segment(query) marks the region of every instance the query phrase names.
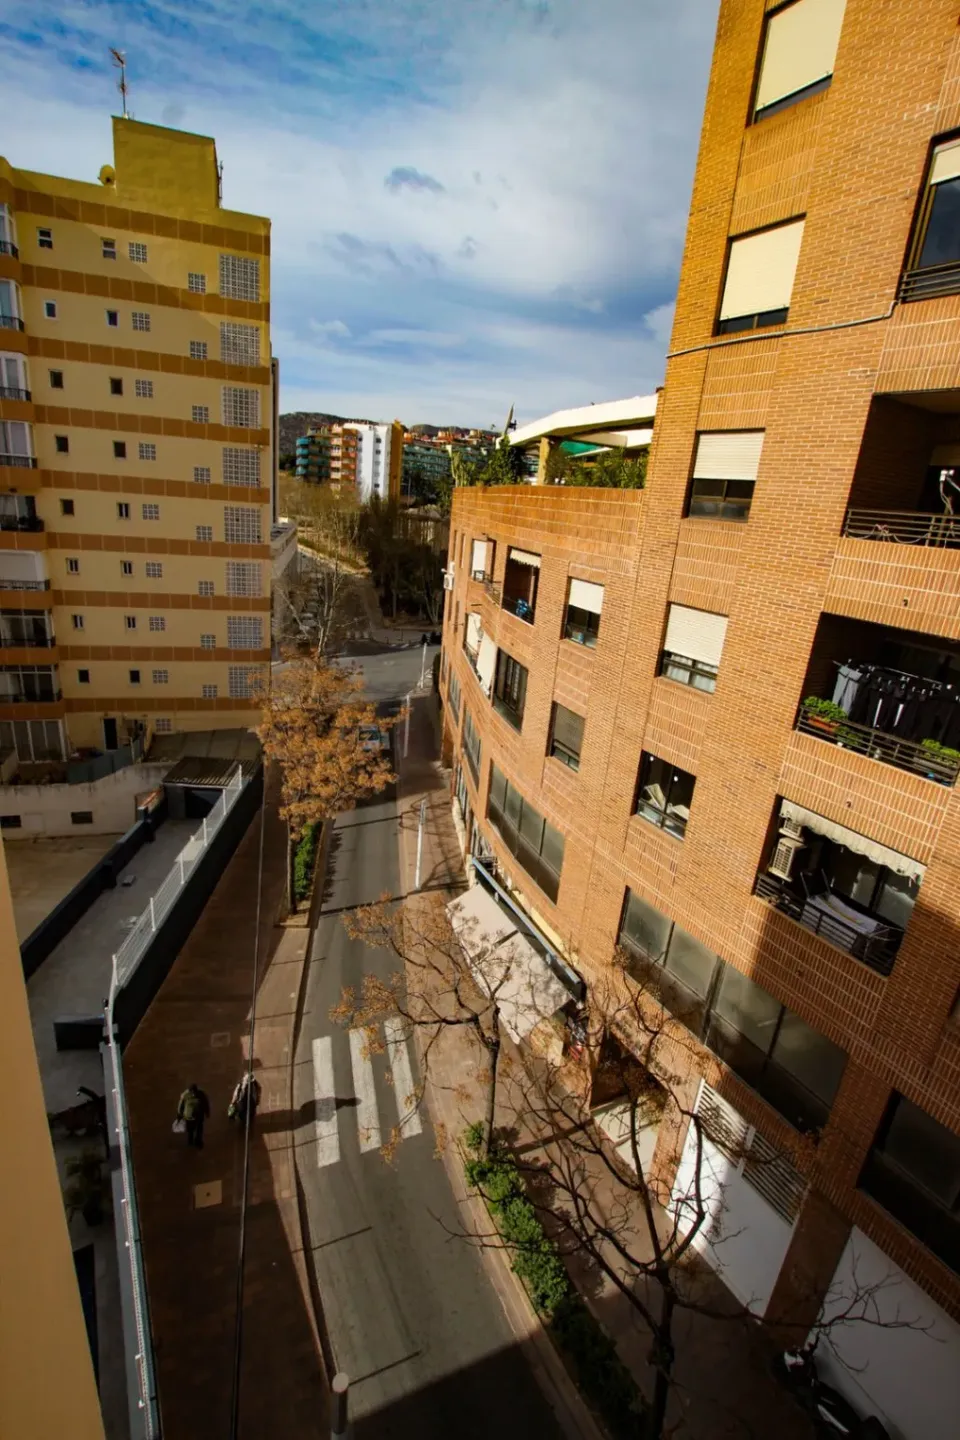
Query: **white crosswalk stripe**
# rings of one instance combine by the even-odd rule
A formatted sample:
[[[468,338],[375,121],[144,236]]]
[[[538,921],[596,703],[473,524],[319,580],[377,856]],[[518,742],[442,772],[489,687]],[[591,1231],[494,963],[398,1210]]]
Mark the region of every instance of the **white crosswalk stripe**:
[[[317,1166],[321,1168],[336,1163],[340,1157],[340,1149],[332,1054],[332,1037],[327,1036],[314,1039],[312,1044],[314,1093],[316,1105]]]
[[[358,1102],[356,1111],[361,1153],[381,1147],[379,1118],[374,1081],[373,1068],[369,1052],[370,1039],[365,1030],[352,1029],[349,1034],[350,1052],[355,1096]]]
[[[410,1053],[403,1023],[398,1017],[389,1017],[382,1025],[391,1082],[389,1088],[392,1098],[385,1103],[389,1109],[396,1107],[397,1117],[380,1114],[371,1049],[376,1053],[379,1047],[365,1028],[351,1029],[348,1035],[353,1096],[337,1095],[334,1071],[334,1047],[341,1042],[339,1034],[315,1038],[312,1043],[314,1096],[316,1108],[315,1126],[318,1169],[335,1164],[341,1160],[340,1124],[351,1128],[355,1123],[361,1154],[381,1149],[383,1132],[395,1134],[402,1141],[421,1135],[423,1127],[416,1095]]]
[[[403,1032],[403,1022],[397,1017],[390,1017],[383,1023],[395,1094],[400,1118],[399,1127],[401,1139],[406,1139],[421,1133],[422,1128],[407,1047]]]

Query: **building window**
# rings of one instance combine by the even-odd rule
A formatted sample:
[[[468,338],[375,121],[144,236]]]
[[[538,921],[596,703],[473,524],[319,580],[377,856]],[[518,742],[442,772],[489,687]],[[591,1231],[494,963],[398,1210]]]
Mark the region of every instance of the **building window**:
[[[113,454],[115,459],[125,459],[127,454],[126,442],[122,441],[113,441]]]
[[[222,454],[222,475],[224,484],[253,487],[260,487],[260,454],[258,450],[239,447],[224,447]]]
[[[492,765],[488,806],[488,818],[512,854],[550,900],[555,902],[558,895],[564,855],[564,838],[520,793],[506,778],[496,765]]]
[[[166,625],[164,616],[152,615],[148,617],[148,628],[150,632],[161,632],[165,631]]]
[[[131,314],[132,327],[134,331],[143,332],[149,332],[151,328],[151,318],[148,312],[133,311]]]
[[[640,984],[652,991],[665,1008],[799,1131],[820,1129],[827,1120],[846,1065],[847,1054],[739,971],[722,961],[713,951],[636,894],[627,889],[618,942],[622,949],[627,972]]]
[[[155,733],[172,733],[172,720],[167,717],[156,717],[154,724]]]
[[[119,325],[119,311],[108,308],[105,312],[106,322],[109,328],[117,328]]]
[[[216,635],[208,633],[202,633],[200,637],[200,644],[202,649],[216,649]]]
[[[75,513],[75,503],[73,499],[69,499],[61,498],[60,503],[60,512],[62,516],[73,516]]]
[[[78,574],[80,571],[80,563],[78,558],[74,557],[68,557],[66,563],[67,572],[70,574]]]
[[[579,771],[585,719],[560,704],[553,702],[547,754],[558,759],[574,771]]]
[[[448,702],[455,726],[459,721],[461,693],[459,679],[451,665],[450,665],[448,683]]]
[[[188,291],[197,294],[206,294],[206,275],[199,272],[188,272]]]
[[[207,342],[193,340],[189,342],[189,355],[191,359],[204,362],[207,358]]]
[[[227,644],[229,648],[258,650],[263,648],[263,624],[261,616],[228,616],[227,621]]]
[[[202,685],[202,698],[209,700],[214,700],[218,698],[218,685],[208,683]]]
[[[109,380],[110,393],[113,395],[123,395],[123,381],[122,377],[110,377]]]
[[[83,614],[76,613],[71,615],[72,628],[75,630],[83,630],[85,622]]]
[[[222,421],[225,426],[244,428],[258,428],[260,423],[260,392],[256,389],[225,385],[222,389]]]
[[[843,18],[845,0],[795,0],[767,17],[755,102],[755,118],[763,118],[825,89],[830,84]]]
[[[900,1093],[893,1093],[857,1185],[956,1273],[960,1273],[960,1138]]]
[[[138,398],[149,399],[153,399],[153,381],[149,379],[143,379],[137,378],[135,381],[135,396]]]
[[[213,527],[209,525],[196,525],[196,540],[200,542],[208,543],[213,541]]]
[[[169,670],[165,669],[154,669],[152,672],[152,680],[154,684],[167,684],[169,680]]]
[[[253,694],[254,688],[259,672],[258,667],[248,666],[228,666],[228,693],[231,698],[248,698]]]
[[[161,579],[163,574],[163,567],[162,562],[150,561],[145,562],[145,574],[147,578]]]
[[[747,432],[706,432],[698,435],[690,493],[689,516],[743,522],[749,517],[764,438],[764,431]]]
[[[152,442],[139,442],[138,449],[138,456],[141,461],[156,461],[156,444]]]
[[[193,423],[204,424],[209,423],[209,407],[202,405],[193,405],[191,408],[191,416]]]
[[[215,583],[211,580],[200,580],[198,583],[198,595],[208,598],[215,594]]]
[[[101,239],[102,258],[113,261],[117,259],[116,243],[115,239],[105,238]]]
[[[134,569],[133,562],[124,559],[121,563],[121,574],[128,577],[133,575]]]
[[[50,250],[54,249],[52,231],[49,227],[37,227],[37,240],[38,248],[43,249]]]
[[[141,673],[139,668],[129,670],[129,683],[132,685],[139,685],[141,682]]]
[[[128,249],[129,259],[136,263],[147,263],[148,255],[147,245],[142,242],[134,242],[132,241],[128,243]]]
[[[22,828],[22,818],[20,815],[9,814],[0,816],[0,829],[18,829]]]
[[[960,220],[960,139],[934,146],[906,271],[901,284],[900,299],[908,301],[960,292],[960,240],[957,233]]]
[[[258,366],[260,362],[260,327],[232,322],[220,322],[220,358],[221,362],[251,366]]]
[[[135,615],[125,615],[125,628],[129,631],[135,630],[137,627],[137,620]]]
[[[462,737],[463,752],[467,760],[475,785],[480,785],[481,741],[469,710],[465,710]]]
[[[564,618],[563,633],[564,638],[591,648],[597,645],[603,601],[603,586],[571,578],[569,584],[568,599]]]
[[[69,440],[67,436],[63,435],[55,435],[55,449],[57,454],[65,454],[69,453]]]
[[[528,670],[502,649],[498,651],[492,699],[494,707],[516,730],[522,729]]]
[[[730,241],[725,281],[716,330],[718,334],[731,333],[785,323],[787,318],[804,229],[803,218]]]
[[[51,388],[60,390],[64,389],[64,376],[62,371],[58,370],[51,370],[48,372],[49,378],[49,383]]]
[[[44,317],[52,320],[57,319],[58,311],[57,302],[50,300],[45,300],[43,304]]]
[[[130,502],[117,502],[117,515],[118,519],[129,519],[131,515]]]
[[[261,513],[257,507],[235,506],[224,506],[224,538],[227,543],[262,544]]]
[[[142,504],[142,519],[150,521],[158,521],[160,518],[160,507],[158,503],[148,502]]]
[[[642,752],[636,806],[636,813],[649,822],[682,839],[687,826],[696,780],[695,776],[648,752]]]
[[[77,679],[79,684],[90,684],[90,673],[89,669],[79,669],[77,673]]]
[[[262,595],[262,584],[261,565],[257,562],[226,561],[226,591],[229,596],[242,597],[258,597]]]
[[[219,288],[221,296],[248,301],[259,302],[260,296],[260,266],[258,260],[222,253],[219,258]]]
[[[77,811],[71,813],[71,822],[76,825],[92,824],[94,819],[92,811]]]
[[[195,466],[193,473],[195,483],[208,484],[211,482],[211,469],[207,466]]]
[[[727,627],[727,617],[677,604],[670,604],[659,673],[666,678],[711,694],[714,690]]]

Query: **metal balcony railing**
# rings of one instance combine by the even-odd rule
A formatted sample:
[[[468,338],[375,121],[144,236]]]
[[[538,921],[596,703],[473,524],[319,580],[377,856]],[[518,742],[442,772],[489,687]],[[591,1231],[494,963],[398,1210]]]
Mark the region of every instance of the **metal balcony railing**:
[[[496,605],[500,606],[501,587],[494,582],[492,576],[481,570],[476,570],[471,573],[471,579],[475,582],[481,584],[486,594],[493,600]]]
[[[37,694],[29,694],[20,692],[12,693],[6,693],[0,692],[0,706],[11,704],[47,704],[56,702],[62,699],[62,690],[58,689],[49,693]]]
[[[8,649],[33,648],[52,648],[57,643],[52,635],[42,636],[19,637],[4,633],[0,629],[0,647]]]
[[[0,530],[5,531],[34,532],[42,532],[44,528],[44,521],[36,516],[22,515],[0,514]]]
[[[0,579],[0,591],[41,591],[50,589],[50,579],[37,580]]]
[[[37,461],[35,457],[16,454],[9,454],[0,452],[0,465],[18,468],[37,468]]]
[[[535,603],[531,604],[526,598],[513,596],[504,596],[502,602],[502,608],[527,623],[533,624],[535,619]]]
[[[30,402],[32,396],[30,390],[14,387],[0,386],[0,399]]]
[[[905,271],[901,278],[898,299],[902,302],[915,301],[960,293],[960,262],[954,262]]]
[[[889,975],[904,934],[902,929],[864,913],[864,920],[874,920],[876,927],[869,935],[829,909],[820,896],[803,896],[790,889],[787,883],[764,870],[757,875],[755,894],[804,928],[857,959],[881,975]]]
[[[886,542],[944,548],[960,548],[960,516],[903,511],[888,511],[861,509],[852,509],[847,512],[842,532],[847,537]]]
[[[23,320],[19,317],[4,314],[0,314],[0,328],[23,331],[25,328]]]
[[[955,786],[960,773],[960,758],[954,759],[950,754],[924,747],[921,743],[899,737],[847,720],[837,722],[820,720],[802,711],[796,725],[797,730],[843,748],[849,749],[913,774],[919,775],[947,786]]]
[[[19,252],[18,248],[12,241],[0,240],[0,255],[7,255],[13,258],[19,258]]]

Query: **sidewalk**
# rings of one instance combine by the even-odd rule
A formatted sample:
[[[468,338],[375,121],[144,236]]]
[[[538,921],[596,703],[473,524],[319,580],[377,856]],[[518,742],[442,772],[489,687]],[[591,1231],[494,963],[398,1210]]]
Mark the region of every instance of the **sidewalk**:
[[[225,1117],[230,1096],[246,1062],[257,914],[257,883],[261,822],[257,813],[124,1057],[136,1181],[140,1207],[164,1440],[210,1440],[231,1435],[230,1425],[243,1171],[243,1138]],[[277,1435],[285,1440],[314,1440],[327,1433],[326,1394],[301,1244],[293,1146],[292,1079],[293,1031],[310,931],[275,925],[284,889],[285,837],[273,786],[268,786],[265,816],[259,974],[254,1063],[262,1088],[261,1108],[251,1138],[238,1436],[248,1440]],[[206,1090],[212,1102],[203,1151],[190,1150],[172,1130],[179,1094],[193,1080]]]
[[[670,1415],[677,1440],[715,1440],[776,1435],[782,1440],[809,1440],[809,1422],[771,1376],[763,1347],[741,1321],[709,1319],[684,1311],[675,1322],[677,1386]],[[454,825],[447,782],[437,760],[439,741],[435,696],[429,695],[414,701],[409,758],[400,766],[403,809],[412,816],[423,797],[427,799],[427,823],[424,838],[422,884],[429,893],[409,899],[408,904],[441,904],[448,898],[442,887],[463,885],[463,863]],[[485,1058],[465,1031],[453,1028],[445,1032],[432,1056],[428,1100],[434,1119],[452,1142],[484,1112]],[[628,1301],[588,1258],[575,1257],[569,1269],[586,1302],[612,1338],[643,1393],[650,1393],[649,1334]],[[520,1054],[506,1038],[500,1071],[498,1124],[517,1132],[517,1106],[511,1104],[510,1070],[520,1066]],[[501,1252],[485,1250],[485,1260],[501,1262],[491,1273],[509,1313],[518,1311],[518,1283]],[[694,1256],[691,1262],[710,1302],[720,1311],[735,1307],[735,1301],[717,1277]],[[615,1198],[612,1183],[598,1160],[589,1177],[597,1209],[611,1213]],[[408,823],[401,828],[401,856],[408,894],[413,888],[417,825]],[[448,1167],[457,1194],[464,1190],[459,1159],[451,1142]],[[542,1139],[520,1123],[519,1143],[534,1152]],[[519,1309],[526,1307],[525,1325],[532,1341],[531,1324],[540,1330],[521,1291]],[[478,1210],[479,1220],[466,1221],[486,1230],[486,1214]],[[541,1329],[541,1339],[552,1350]]]

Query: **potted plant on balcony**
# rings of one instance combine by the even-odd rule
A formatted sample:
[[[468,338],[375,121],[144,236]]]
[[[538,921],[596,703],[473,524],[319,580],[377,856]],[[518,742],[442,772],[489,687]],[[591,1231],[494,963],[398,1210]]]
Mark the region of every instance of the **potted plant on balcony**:
[[[924,739],[920,745],[920,753],[917,758],[916,768],[928,778],[947,785],[955,783],[960,769],[960,751],[944,746],[934,739]],[[930,761],[935,762],[935,769],[931,770]]]
[[[834,702],[811,695],[802,702],[802,715],[810,728],[831,736],[836,735],[839,726],[849,718],[842,707]]]

